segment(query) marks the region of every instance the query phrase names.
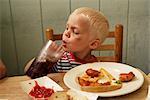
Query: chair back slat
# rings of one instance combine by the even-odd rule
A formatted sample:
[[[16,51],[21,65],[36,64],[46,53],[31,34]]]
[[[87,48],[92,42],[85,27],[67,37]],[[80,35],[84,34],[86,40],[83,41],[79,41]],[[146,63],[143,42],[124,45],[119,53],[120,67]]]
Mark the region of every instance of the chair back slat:
[[[99,62],[116,62],[116,60],[114,56],[98,56],[97,58]]]
[[[56,40],[62,40],[62,34],[58,34],[53,37],[55,41]]]
[[[113,31],[109,32],[109,33],[107,37],[110,38],[115,37],[115,35]]]
[[[62,34],[54,34],[54,32],[52,28],[47,28],[46,31],[46,39],[49,40],[61,40],[62,38]]]
[[[116,45],[111,44],[105,45],[107,44],[103,45],[102,45],[98,48],[94,50],[97,51],[101,51],[99,50],[103,51],[110,50],[114,50],[115,46]]]

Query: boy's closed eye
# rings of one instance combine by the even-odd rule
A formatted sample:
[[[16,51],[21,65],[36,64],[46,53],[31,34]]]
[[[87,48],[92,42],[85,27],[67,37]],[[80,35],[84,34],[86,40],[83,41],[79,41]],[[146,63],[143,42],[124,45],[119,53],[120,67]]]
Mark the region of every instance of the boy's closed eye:
[[[67,26],[65,30],[68,30],[69,28]]]
[[[65,30],[68,30],[69,28],[68,24],[66,24],[66,26]]]
[[[79,33],[74,32],[74,34],[78,35]]]
[[[79,31],[73,27],[74,28],[71,28],[72,33],[74,33],[76,35],[80,34],[79,33]],[[65,30],[69,30],[69,27],[67,25]]]
[[[79,33],[75,28],[73,31],[74,34],[78,35]]]

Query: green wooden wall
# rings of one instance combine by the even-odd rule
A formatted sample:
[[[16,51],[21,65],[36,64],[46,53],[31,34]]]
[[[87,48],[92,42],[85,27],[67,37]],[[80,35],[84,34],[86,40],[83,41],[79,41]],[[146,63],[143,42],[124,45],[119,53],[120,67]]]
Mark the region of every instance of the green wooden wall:
[[[54,28],[55,32],[58,33],[63,32],[65,27],[65,23],[70,13],[75,9],[82,6],[92,7],[101,11],[105,14],[108,19],[110,23],[110,30],[114,29],[114,25],[118,23],[123,24],[124,28],[123,41],[123,62],[139,68],[146,72],[146,73],[150,72],[150,19],[150,0],[0,0],[0,40],[0,52],[1,50],[0,56],[6,65],[8,70],[8,75],[18,75],[23,74],[23,70],[24,66],[28,60],[37,55],[45,41],[46,41],[44,33],[45,29],[50,26]]]

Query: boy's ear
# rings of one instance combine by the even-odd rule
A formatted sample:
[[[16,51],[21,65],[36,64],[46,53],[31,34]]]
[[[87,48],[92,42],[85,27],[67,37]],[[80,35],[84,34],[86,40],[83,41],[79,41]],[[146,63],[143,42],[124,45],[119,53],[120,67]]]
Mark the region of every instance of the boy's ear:
[[[94,39],[96,40],[91,41],[89,45],[90,47],[90,49],[95,49],[99,47],[101,43],[99,39]]]

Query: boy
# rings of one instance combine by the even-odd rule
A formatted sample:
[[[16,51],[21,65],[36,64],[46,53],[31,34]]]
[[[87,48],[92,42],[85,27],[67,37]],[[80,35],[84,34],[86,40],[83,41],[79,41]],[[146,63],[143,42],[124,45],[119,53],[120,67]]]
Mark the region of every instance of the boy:
[[[37,65],[36,61],[33,62],[30,67],[27,71],[26,74],[30,76],[31,78],[35,78],[46,75],[51,72],[65,72],[72,68],[73,68],[78,65],[88,63],[96,62],[97,60],[95,56],[91,55],[91,51],[95,49],[100,46],[103,41],[104,41],[108,34],[109,25],[107,20],[103,15],[103,14],[98,11],[94,9],[85,7],[82,7],[77,9],[70,15],[66,25],[66,28],[63,34],[62,41],[62,47],[65,52],[62,57],[57,59],[59,60],[53,61],[49,61],[43,65],[43,67]]]

